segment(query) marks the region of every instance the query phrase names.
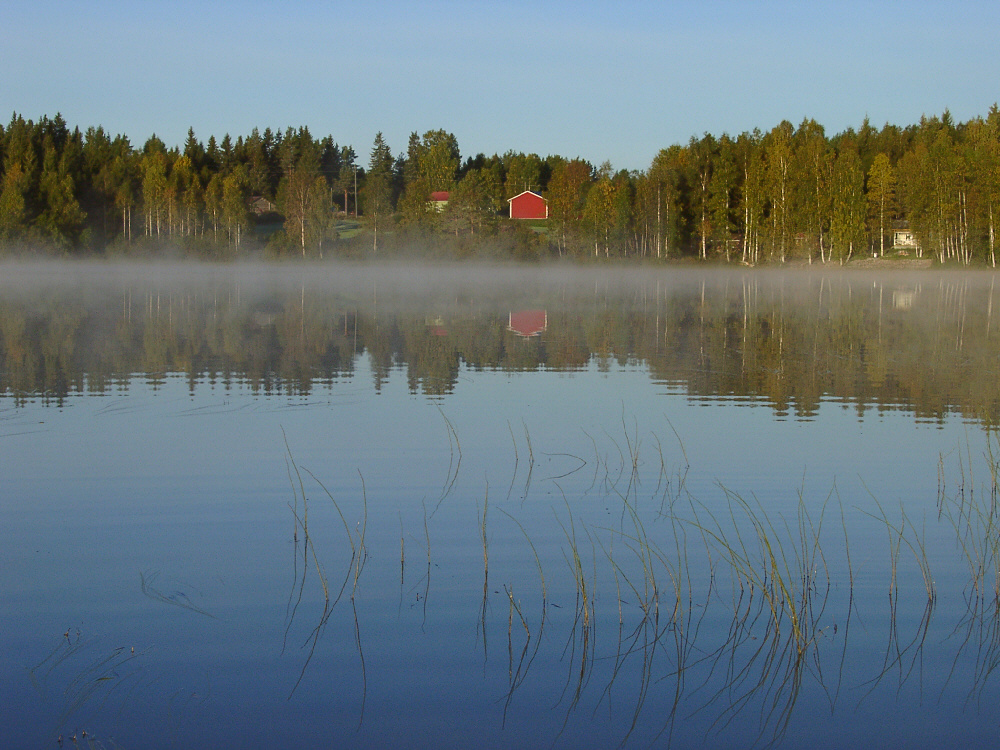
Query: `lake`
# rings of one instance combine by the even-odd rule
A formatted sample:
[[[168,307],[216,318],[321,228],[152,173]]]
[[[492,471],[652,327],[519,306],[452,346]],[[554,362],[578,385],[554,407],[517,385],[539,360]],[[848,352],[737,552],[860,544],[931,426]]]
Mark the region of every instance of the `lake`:
[[[2,720],[8,747],[704,747],[985,746],[997,743],[1000,651],[1000,526],[997,510],[1000,333],[992,273],[674,268],[18,263],[0,265],[0,597]]]

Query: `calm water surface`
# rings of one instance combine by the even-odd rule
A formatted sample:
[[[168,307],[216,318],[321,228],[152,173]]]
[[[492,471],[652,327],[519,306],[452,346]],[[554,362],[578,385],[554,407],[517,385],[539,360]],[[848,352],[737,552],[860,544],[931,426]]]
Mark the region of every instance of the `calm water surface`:
[[[511,747],[795,747],[991,745],[998,739],[1000,534],[995,515],[999,352],[993,274],[883,274],[431,268],[6,265],[0,272],[0,630],[5,634],[0,715],[10,747],[215,747],[306,746]]]

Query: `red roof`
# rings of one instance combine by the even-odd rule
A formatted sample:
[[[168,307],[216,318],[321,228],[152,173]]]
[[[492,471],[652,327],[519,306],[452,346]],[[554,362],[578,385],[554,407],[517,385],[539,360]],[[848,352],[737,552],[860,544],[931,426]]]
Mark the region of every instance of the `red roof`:
[[[449,201],[449,191],[436,191],[431,193],[430,200],[433,202],[445,202]]]

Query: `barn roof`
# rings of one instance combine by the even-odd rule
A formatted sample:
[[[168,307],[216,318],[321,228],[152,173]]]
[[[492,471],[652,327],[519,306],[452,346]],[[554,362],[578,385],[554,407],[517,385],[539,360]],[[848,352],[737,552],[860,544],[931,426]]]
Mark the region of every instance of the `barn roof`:
[[[538,193],[530,190],[527,190],[507,200],[510,202],[516,200],[516,199],[526,195],[530,195],[540,199],[547,202],[547,200]]]

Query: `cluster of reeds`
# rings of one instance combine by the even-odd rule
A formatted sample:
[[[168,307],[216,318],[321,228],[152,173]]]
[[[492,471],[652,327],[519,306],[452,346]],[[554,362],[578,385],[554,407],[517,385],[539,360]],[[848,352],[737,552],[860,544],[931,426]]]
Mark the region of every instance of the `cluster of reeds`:
[[[975,464],[970,443],[957,450],[958,483],[952,492],[947,488],[944,453],[939,460],[938,510],[941,517],[949,522],[954,530],[957,543],[969,572],[969,582],[964,592],[966,612],[951,636],[960,644],[953,663],[957,666],[962,655],[971,651],[974,659],[973,678],[970,689],[970,697],[982,689],[1000,666],[1000,509],[998,505],[998,481],[1000,477],[1000,435],[988,428],[983,458],[988,476],[983,484],[977,484],[974,469]]]
[[[943,476],[944,455],[939,460],[938,508],[940,515],[948,520],[954,528],[957,540],[969,570],[971,590],[966,593],[970,611],[978,615],[1000,613],[1000,516],[997,505],[998,465],[1000,461],[994,448],[997,435],[987,432],[986,451],[986,464],[990,473],[989,488],[977,488],[973,470],[974,462],[971,455],[971,447],[967,444],[964,453],[960,448],[957,453],[959,481],[954,494],[949,494]]]
[[[574,684],[566,713],[576,708],[596,658],[596,622],[611,618],[597,609],[594,587],[599,576],[586,574],[579,540],[581,535],[600,548],[613,578],[618,636],[612,638],[613,665],[600,699],[611,706],[613,693],[620,687],[633,696],[631,721],[622,742],[629,739],[645,709],[650,690],[672,680],[674,696],[659,736],[671,741],[684,697],[707,689],[707,680],[690,688],[687,677],[691,674],[727,674],[724,686],[708,692],[698,711],[718,709],[717,726],[727,725],[753,703],[770,707],[760,715],[759,736],[779,738],[790,720],[808,666],[818,664],[820,640],[829,625],[823,625],[831,584],[831,570],[821,542],[823,523],[835,492],[831,492],[813,519],[800,490],[794,524],[772,517],[758,500],[751,502],[722,486],[725,515],[719,516],[689,494],[685,484],[689,465],[682,441],[677,437],[683,462],[669,470],[661,439],[654,435],[657,482],[651,493],[642,489],[642,441],[634,428],[630,433],[623,423],[623,442],[611,439],[611,452],[603,455],[595,448],[595,484],[621,505],[617,527],[578,527],[570,503],[564,498],[568,520],[557,519],[566,539],[565,555],[577,601],[569,645],[582,647],[567,685]],[[711,608],[731,608],[732,622],[723,639],[710,644],[702,633]],[[847,573],[848,604],[842,620],[849,623],[853,579],[842,504],[840,508]],[[648,496],[657,512],[643,514],[639,505]],[[620,685],[624,674],[632,675],[637,684]]]
[[[676,472],[668,471],[661,441],[656,437],[657,484],[650,496],[656,502],[655,531],[638,507],[646,493],[641,490],[642,439],[623,422],[623,442],[611,439],[612,451],[602,456],[595,447],[595,484],[621,505],[617,527],[579,527],[570,504],[563,495],[567,521],[556,515],[566,542],[565,555],[577,601],[571,633],[565,652],[580,648],[581,658],[568,660],[578,668],[571,672],[569,710],[575,708],[592,669],[596,645],[596,623],[609,614],[598,612],[594,587],[600,575],[587,573],[581,552],[580,535],[601,549],[612,575],[618,628],[611,676],[601,695],[610,705],[612,693],[622,674],[638,674],[639,685],[631,687],[635,700],[629,735],[637,724],[651,686],[665,679],[674,679],[674,701],[663,731],[670,737],[691,668],[726,660],[729,675],[726,700],[715,694],[707,703],[723,703],[719,722],[730,721],[754,699],[773,705],[762,721],[761,732],[780,732],[790,718],[810,649],[816,649],[831,583],[829,566],[820,541],[829,498],[814,521],[800,493],[795,526],[772,520],[760,502],[751,503],[723,487],[728,515],[722,520],[686,493],[687,455],[678,437],[683,462]],[[732,607],[733,624],[724,640],[708,648],[699,635],[710,605],[723,602]],[[730,583],[726,597],[719,587],[719,577],[728,572]],[[707,575],[692,568],[694,554],[707,565]],[[659,674],[653,666],[666,660]],[[697,552],[692,553],[691,540],[697,540]]]
[[[97,637],[84,636],[78,629],[74,631],[67,630],[44,659],[28,670],[29,679],[41,698],[47,698],[50,682],[59,682],[59,711],[54,723],[53,739],[58,746],[85,747],[94,750],[105,747],[104,742],[92,731],[79,727],[69,730],[70,722],[80,722],[86,708],[101,707],[120,701],[119,711],[128,703],[138,699],[136,695],[148,678],[140,662],[149,652],[148,647],[138,650],[134,647],[118,646],[108,650]]]
[[[350,599],[353,614],[355,639],[361,665],[362,689],[362,705],[359,722],[363,720],[365,697],[367,693],[367,674],[355,599],[359,585],[359,580],[368,558],[366,540],[368,515],[365,483],[360,471],[362,514],[353,532],[333,493],[309,470],[298,466],[285,437],[286,468],[294,500],[289,505],[294,519],[293,538],[295,546],[293,557],[293,581],[286,607],[286,619],[282,650],[284,654],[298,612],[303,603],[309,569],[315,570],[323,595],[323,605],[317,620],[299,647],[306,653],[297,679],[290,690],[289,699],[293,696],[301,683],[314,656],[319,642],[333,612],[351,584]],[[314,539],[309,530],[309,500],[303,473],[307,474],[322,491],[333,506],[343,528],[350,550],[350,556],[343,579],[336,594],[331,596],[331,588]]]
[[[568,671],[557,703],[565,709],[564,728],[578,709],[600,664],[604,677],[595,702],[620,711],[620,695],[628,695],[630,715],[622,742],[628,741],[649,708],[649,697],[669,689],[669,705],[658,703],[662,724],[655,739],[672,742],[681,717],[709,713],[711,731],[724,731],[753,711],[756,742],[779,742],[788,726],[805,680],[813,679],[835,708],[842,688],[854,602],[855,574],[844,507],[836,483],[820,503],[809,503],[800,487],[788,513],[777,512],[771,503],[717,484],[722,500],[710,504],[696,499],[688,489],[689,458],[675,429],[677,450],[667,451],[658,435],[645,436],[623,419],[620,439],[605,433],[605,448],[588,433],[594,456],[550,453],[576,460],[570,471],[543,479],[563,499],[552,515],[562,535],[563,572],[546,571],[536,542],[510,505],[521,458],[514,430],[508,425],[514,447],[514,471],[505,502],[491,499],[489,482],[475,504],[484,579],[478,617],[484,660],[488,657],[487,624],[497,609],[493,594],[502,595],[506,626],[508,688],[504,701],[505,718],[551,633],[552,591],[573,600],[572,610],[559,616],[568,633],[557,650]],[[333,495],[314,475],[296,465],[288,451],[296,545],[296,585],[289,599],[288,629],[301,602],[307,568],[319,578],[326,605],[304,646],[309,647],[301,679],[332,610],[349,588],[353,605],[366,559],[367,498],[361,477],[361,517],[353,532]],[[902,685],[918,667],[938,594],[924,528],[901,503],[897,516],[870,495],[873,511],[857,509],[886,532],[889,629],[884,659],[871,678],[852,687],[871,694],[887,675],[898,672]],[[1000,520],[997,516],[998,452],[991,441],[986,453],[991,475],[987,490],[976,490],[964,458],[958,492],[947,494],[942,470],[938,512],[953,525],[970,572],[969,618],[992,627],[975,641],[983,653],[978,673],[983,681],[1000,663]],[[350,547],[350,563],[337,592],[332,593],[309,529],[309,508],[303,474],[307,474],[331,501]],[[490,541],[494,509],[518,528],[537,573],[539,614],[522,600],[526,590],[495,563]],[[428,559],[423,604],[426,623],[432,565],[429,520],[456,489],[462,460],[457,433],[445,416],[451,458],[441,493],[430,514],[424,507],[423,538]],[[913,635],[902,636],[897,621],[903,567],[908,576],[918,572],[927,601]],[[597,488],[597,499],[613,508],[611,525],[584,522],[582,508]],[[520,504],[526,503],[536,461],[528,426],[523,427],[529,466]],[[407,536],[400,513],[400,596],[405,578]],[[364,656],[355,608],[355,633],[364,676]],[[573,476],[583,484],[566,493],[562,485]]]

